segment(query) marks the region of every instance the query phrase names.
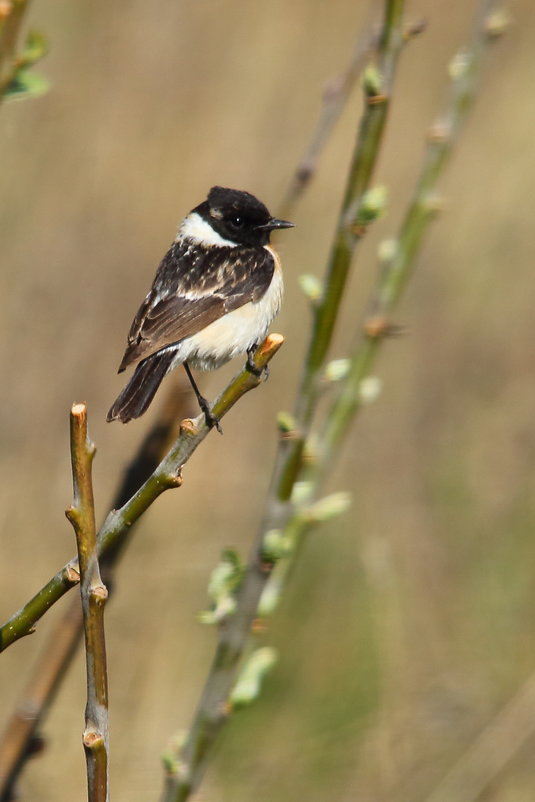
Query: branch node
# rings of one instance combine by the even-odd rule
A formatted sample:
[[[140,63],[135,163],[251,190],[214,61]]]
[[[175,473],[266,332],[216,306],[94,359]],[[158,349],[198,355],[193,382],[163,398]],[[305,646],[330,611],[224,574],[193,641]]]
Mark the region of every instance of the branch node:
[[[177,473],[173,474],[168,474],[165,478],[165,483],[170,489],[175,488],[181,487],[183,483],[182,470],[183,469],[179,468]]]
[[[80,580],[80,575],[79,568],[75,565],[70,563],[65,566],[63,573],[65,580],[69,583],[73,585],[78,584]]]
[[[366,319],[363,326],[364,333],[368,339],[377,340],[385,337],[390,327],[390,325],[386,317],[382,315],[375,315],[377,316],[372,316]]]
[[[186,418],[181,421],[180,425],[179,434],[181,436],[188,436],[192,437],[198,434],[198,428],[194,419]]]
[[[105,742],[104,738],[101,732],[93,728],[89,728],[84,731],[82,741],[85,748],[92,751],[95,751],[103,746]]]
[[[376,315],[368,318],[365,322],[363,328],[365,334],[367,338],[372,340],[377,339],[391,338],[404,335],[407,330],[405,325],[390,323],[384,315]]]
[[[108,590],[104,584],[98,584],[90,589],[90,594],[97,604],[105,604],[108,598]]]

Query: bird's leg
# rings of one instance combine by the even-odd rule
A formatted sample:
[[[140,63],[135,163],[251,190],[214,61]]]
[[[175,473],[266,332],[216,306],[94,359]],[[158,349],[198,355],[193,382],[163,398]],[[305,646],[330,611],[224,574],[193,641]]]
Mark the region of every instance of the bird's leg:
[[[224,434],[220,424],[219,420],[212,412],[208,402],[201,394],[197,386],[190,369],[187,360],[183,364],[187,375],[197,399],[200,409],[204,414],[206,423],[209,428],[215,427],[220,434]]]
[[[258,343],[256,343],[247,350],[247,354],[246,369],[258,377],[264,375],[264,379],[267,379],[269,375],[269,367],[270,366],[266,365],[262,368],[258,368],[254,362],[254,355],[258,347]]]

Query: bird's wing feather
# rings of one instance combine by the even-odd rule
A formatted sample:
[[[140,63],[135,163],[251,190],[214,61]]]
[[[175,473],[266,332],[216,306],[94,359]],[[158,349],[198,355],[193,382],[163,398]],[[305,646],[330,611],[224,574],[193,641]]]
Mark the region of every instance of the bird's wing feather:
[[[119,371],[155,353],[163,348],[195,334],[224,315],[251,301],[257,301],[264,295],[272,279],[275,266],[272,254],[264,247],[243,247],[199,249],[188,245],[187,241],[174,243],[160,264],[152,287],[134,318],[128,337],[128,344]]]

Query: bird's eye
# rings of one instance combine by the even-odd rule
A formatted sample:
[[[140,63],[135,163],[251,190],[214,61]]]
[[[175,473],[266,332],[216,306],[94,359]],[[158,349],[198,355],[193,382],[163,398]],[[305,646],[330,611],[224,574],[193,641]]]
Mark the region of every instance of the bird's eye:
[[[243,228],[243,227],[245,223],[244,218],[240,216],[234,216],[229,220],[233,228],[239,229]]]

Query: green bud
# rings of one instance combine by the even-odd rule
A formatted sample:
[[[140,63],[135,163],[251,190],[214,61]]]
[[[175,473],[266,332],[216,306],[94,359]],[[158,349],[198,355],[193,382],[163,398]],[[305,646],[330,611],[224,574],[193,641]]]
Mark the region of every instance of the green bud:
[[[272,647],[263,647],[258,649],[250,656],[241,673],[230,695],[230,702],[233,707],[242,707],[248,705],[257,698],[260,692],[262,683],[267,672],[273,667],[277,660],[277,653]]]
[[[294,483],[291,498],[292,504],[298,507],[309,503],[313,486],[310,481],[298,481]]]
[[[380,395],[382,388],[382,382],[377,376],[368,376],[361,381],[359,385],[359,396],[362,403],[367,404],[373,403]]]
[[[399,244],[397,239],[394,238],[391,238],[380,241],[377,252],[378,258],[381,262],[391,262],[396,256],[399,249]]]
[[[369,65],[364,71],[362,77],[362,87],[367,97],[375,97],[381,95],[383,90],[383,77],[379,69],[373,65]]]
[[[199,612],[198,619],[201,623],[214,624],[233,614],[236,606],[234,595],[242,580],[244,569],[238,553],[230,548],[223,552],[221,561],[211,573],[208,588],[208,594],[212,604],[210,610]]]
[[[320,279],[311,274],[302,274],[298,279],[301,290],[310,301],[314,303],[320,299],[323,291],[323,285]]]
[[[325,380],[329,382],[336,382],[345,378],[348,374],[351,362],[346,358],[340,358],[342,359],[331,360],[327,365],[325,369],[324,376]]]
[[[257,615],[261,618],[271,615],[277,607],[281,596],[281,583],[276,573],[272,573],[262,592],[257,609]]]
[[[221,561],[212,572],[209,583],[208,590],[208,594],[211,599],[215,601],[237,589],[243,576],[243,566],[237,552],[231,549],[228,549],[223,552]]]
[[[351,504],[351,495],[346,492],[337,492],[325,497],[309,507],[306,513],[308,520],[312,522],[324,522],[340,515],[347,511]]]
[[[378,219],[383,213],[385,209],[387,200],[387,190],[385,186],[378,186],[368,190],[364,195],[361,202],[357,213],[357,217],[355,221],[356,225],[366,225]]]
[[[490,13],[486,20],[485,29],[487,35],[491,38],[495,38],[503,35],[510,25],[511,23],[511,17],[507,11],[503,9],[497,9]]]
[[[289,553],[291,549],[291,543],[281,530],[277,529],[270,530],[264,535],[262,552],[264,557],[271,562],[275,562]]]
[[[452,59],[449,64],[448,69],[449,77],[453,80],[458,80],[465,76],[471,64],[471,57],[467,52],[459,51]]]
[[[201,624],[210,625],[215,625],[228,618],[233,615],[236,609],[237,603],[234,597],[229,595],[220,598],[214,606],[210,610],[202,611],[197,615],[197,619]]]
[[[295,431],[297,426],[295,419],[291,414],[285,411],[280,411],[277,415],[277,426],[280,432],[287,434]]]

